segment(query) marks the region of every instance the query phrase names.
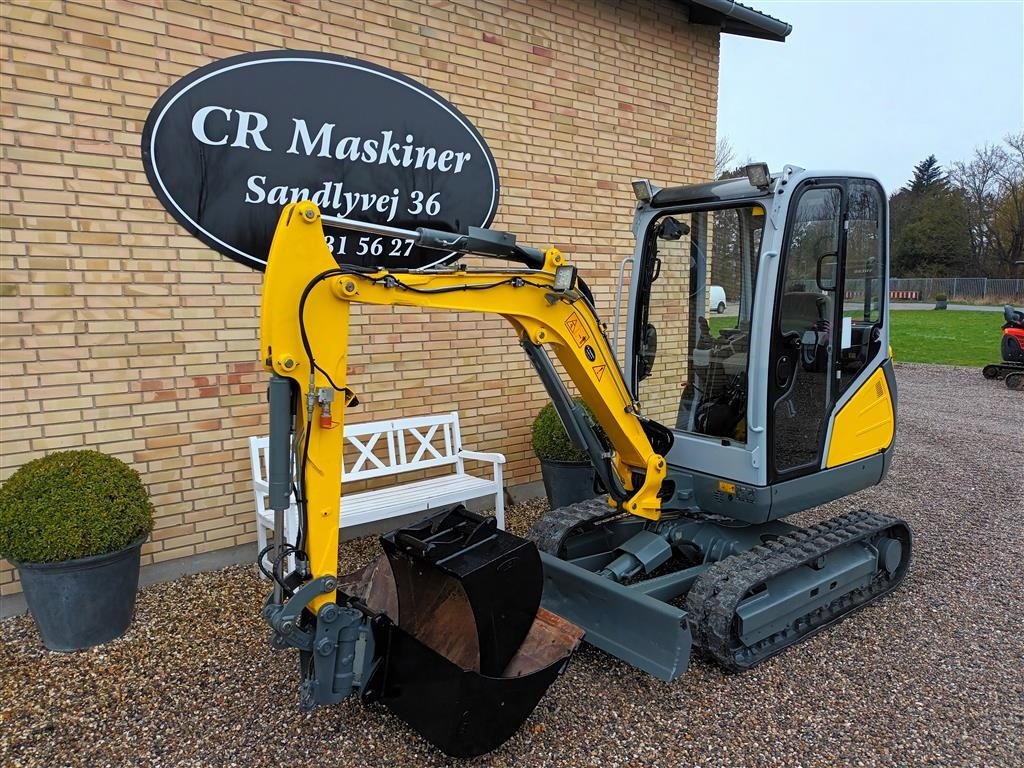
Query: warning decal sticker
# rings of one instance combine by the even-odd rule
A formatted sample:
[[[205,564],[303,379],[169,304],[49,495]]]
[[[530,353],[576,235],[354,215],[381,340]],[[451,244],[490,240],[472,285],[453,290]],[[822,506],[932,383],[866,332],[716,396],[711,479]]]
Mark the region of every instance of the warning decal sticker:
[[[589,339],[585,326],[583,322],[577,313],[573,312],[565,322],[565,325],[576,342],[578,346],[582,347]]]
[[[606,367],[605,365],[599,365],[593,366],[593,370],[595,377],[600,382],[605,371]]]

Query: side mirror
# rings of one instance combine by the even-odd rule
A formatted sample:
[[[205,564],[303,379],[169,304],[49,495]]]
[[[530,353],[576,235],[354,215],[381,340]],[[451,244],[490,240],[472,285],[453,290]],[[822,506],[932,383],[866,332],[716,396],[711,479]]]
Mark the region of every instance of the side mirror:
[[[691,228],[685,223],[683,223],[672,217],[667,217],[658,224],[657,235],[659,239],[671,241],[680,239],[685,235],[689,234]]]
[[[816,272],[816,282],[819,289],[828,292],[832,292],[836,290],[838,277],[838,257],[836,253],[827,253],[818,258]]]

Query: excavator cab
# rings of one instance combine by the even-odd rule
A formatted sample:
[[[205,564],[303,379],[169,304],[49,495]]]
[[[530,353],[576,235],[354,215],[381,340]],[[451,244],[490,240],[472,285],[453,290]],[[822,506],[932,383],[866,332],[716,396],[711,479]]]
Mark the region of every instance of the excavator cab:
[[[811,174],[791,167],[759,188],[746,178],[661,190],[638,205],[634,225],[638,238],[626,336],[626,376],[647,417],[671,428],[675,439],[667,462],[693,479],[694,500],[703,509],[750,522],[766,522],[879,482],[886,471],[893,434],[895,385],[889,360],[885,287],[887,276],[886,198],[879,183],[869,178]],[[728,315],[714,316],[709,302],[709,285],[723,286],[729,301]],[[847,405],[857,397],[855,408],[872,406],[871,428],[860,422],[851,429]],[[683,238],[664,238],[666,221],[688,232]],[[721,494],[719,482],[742,486],[744,493]],[[650,338],[657,338],[657,354],[652,356]]]

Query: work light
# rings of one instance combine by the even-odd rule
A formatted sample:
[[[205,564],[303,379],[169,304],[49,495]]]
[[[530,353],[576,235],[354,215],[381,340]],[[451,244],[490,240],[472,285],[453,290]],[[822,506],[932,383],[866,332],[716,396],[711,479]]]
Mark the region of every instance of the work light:
[[[745,173],[751,185],[760,188],[767,188],[770,184],[770,173],[767,163],[754,163],[745,166]]]
[[[647,178],[642,180],[634,180],[632,183],[633,192],[637,200],[641,202],[650,202],[654,196],[653,185]]]
[[[574,289],[576,285],[577,275],[577,268],[572,265],[564,265],[556,268],[553,284],[554,291],[565,292]]]

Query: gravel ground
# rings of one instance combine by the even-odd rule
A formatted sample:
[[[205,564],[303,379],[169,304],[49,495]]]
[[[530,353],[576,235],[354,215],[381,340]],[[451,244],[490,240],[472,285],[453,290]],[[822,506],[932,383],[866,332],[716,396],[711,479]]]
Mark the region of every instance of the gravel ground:
[[[972,369],[899,364],[900,418],[896,459],[884,485],[801,515],[803,523],[828,517],[857,505],[899,514],[916,533],[914,565],[904,586],[884,600],[748,673],[730,676],[697,659],[676,683],[663,684],[590,647],[583,647],[517,735],[489,757],[454,762],[430,746],[380,706],[365,707],[353,700],[305,714],[296,705],[295,655],[270,652],[259,610],[265,587],[248,567],[230,568],[148,588],[140,594],[136,623],[125,637],[100,648],[74,654],[45,653],[28,616],[0,622],[0,766],[248,766],[252,765],[353,766],[417,765],[502,766],[1018,766],[1024,764],[1024,602],[1021,471],[1024,460],[1024,398]],[[509,510],[510,528],[522,533],[543,507],[535,501]],[[375,551],[372,539],[344,545],[346,566],[356,566]]]

